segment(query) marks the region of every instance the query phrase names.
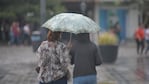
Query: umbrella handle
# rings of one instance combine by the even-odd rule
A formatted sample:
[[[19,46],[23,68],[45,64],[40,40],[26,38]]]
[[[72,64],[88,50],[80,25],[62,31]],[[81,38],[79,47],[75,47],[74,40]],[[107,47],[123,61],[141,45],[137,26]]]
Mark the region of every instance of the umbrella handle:
[[[67,46],[69,50],[72,46],[71,41],[72,43],[72,33],[70,33],[70,37],[68,42],[67,45]]]
[[[71,43],[72,39],[72,33],[70,33],[70,34],[69,42],[67,43]]]

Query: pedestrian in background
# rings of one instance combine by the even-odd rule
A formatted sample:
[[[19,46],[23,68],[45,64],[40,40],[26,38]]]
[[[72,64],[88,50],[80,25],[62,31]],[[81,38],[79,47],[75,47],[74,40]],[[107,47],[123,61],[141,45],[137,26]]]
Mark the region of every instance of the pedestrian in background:
[[[121,28],[119,23],[117,22],[113,27],[114,32],[117,37],[119,41],[120,44],[121,42]]]
[[[96,68],[95,70],[96,65],[100,65],[101,63],[101,61],[99,55],[98,50],[96,45],[90,41],[89,36],[89,34],[87,33],[80,33],[82,34],[78,34],[75,43],[72,44],[72,47],[70,51],[70,55],[72,56],[71,63],[74,64],[73,79],[73,84],[97,84],[96,73],[97,75]]]
[[[13,22],[10,28],[10,44],[11,44],[14,45],[12,44],[18,45],[19,43],[20,30],[19,23],[17,22]]]
[[[136,42],[137,48],[137,54],[143,54],[144,49],[145,45],[145,31],[143,25],[140,25],[138,29],[136,29],[135,34],[134,34]],[[141,48],[141,52],[140,50]]]
[[[59,32],[53,32],[49,30],[47,37],[47,41],[43,41],[41,45],[40,46],[37,51],[37,55],[39,56],[39,61],[37,69],[36,67],[37,72],[39,72],[38,79],[39,77],[40,84],[67,84],[67,80],[68,68],[67,68],[70,61],[69,54],[67,46],[63,43],[59,41],[60,37],[61,37],[61,33]]]
[[[23,29],[24,37],[23,35],[24,39],[23,38],[24,42],[23,40],[24,44],[30,45],[30,40],[31,42],[30,38],[31,32],[30,25],[28,23],[24,25]]]
[[[13,26],[13,22],[10,27],[10,33],[9,31],[10,40],[8,44],[11,45],[15,44],[14,43],[14,36],[12,28]]]
[[[149,28],[148,26],[145,30],[145,38],[147,45],[147,47],[145,51],[145,53],[146,55],[149,49]]]
[[[2,35],[0,36],[2,41],[5,42],[7,42],[9,39],[9,30],[10,28],[7,22],[3,21],[5,22],[2,22],[1,26],[0,24],[0,31],[1,33],[0,34]]]

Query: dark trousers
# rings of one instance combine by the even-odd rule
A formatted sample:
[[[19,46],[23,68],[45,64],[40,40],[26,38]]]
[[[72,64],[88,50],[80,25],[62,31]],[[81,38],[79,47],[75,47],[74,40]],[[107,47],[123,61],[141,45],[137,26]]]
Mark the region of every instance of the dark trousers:
[[[149,40],[146,40],[147,46],[146,51],[145,49],[145,53],[146,55],[149,49]]]
[[[137,52],[138,54],[142,54],[145,46],[144,38],[143,40],[140,40],[136,39],[137,48]],[[140,50],[141,48],[141,52]]]
[[[24,44],[30,45],[28,44],[32,43],[30,41],[30,35],[26,34],[24,34],[24,39],[23,40]]]
[[[19,36],[14,36],[14,44],[19,45],[20,41],[19,43]]]
[[[64,77],[58,80],[47,83],[41,83],[41,82],[38,84],[67,84],[67,77]]]

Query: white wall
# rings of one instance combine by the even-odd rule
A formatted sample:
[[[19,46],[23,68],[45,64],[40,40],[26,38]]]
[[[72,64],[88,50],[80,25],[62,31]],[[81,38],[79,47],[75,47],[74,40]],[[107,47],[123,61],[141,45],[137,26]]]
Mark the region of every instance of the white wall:
[[[138,29],[138,24],[139,20],[138,19],[139,15],[139,11],[136,9],[129,9],[127,15],[128,13],[127,18],[127,20],[126,25],[127,23],[126,28],[126,37],[130,39],[134,38],[133,37],[134,32],[137,27]]]

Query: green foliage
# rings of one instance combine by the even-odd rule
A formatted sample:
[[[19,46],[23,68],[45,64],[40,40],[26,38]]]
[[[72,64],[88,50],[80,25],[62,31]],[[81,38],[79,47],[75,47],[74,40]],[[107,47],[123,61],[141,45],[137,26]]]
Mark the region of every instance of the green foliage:
[[[2,19],[7,19],[12,18],[12,19],[16,18],[16,15],[12,12],[2,12],[1,11],[0,16]]]
[[[0,0],[0,20],[18,20],[27,21],[33,23],[40,23],[40,0]],[[47,19],[48,19],[54,15],[61,12],[64,12],[65,10],[64,6],[61,5],[61,0],[45,0],[47,1],[46,4],[46,8],[47,12],[46,10]]]
[[[61,0],[47,0],[47,5],[48,3],[47,8],[47,19],[48,19],[57,14],[65,11],[65,7],[61,5]]]

